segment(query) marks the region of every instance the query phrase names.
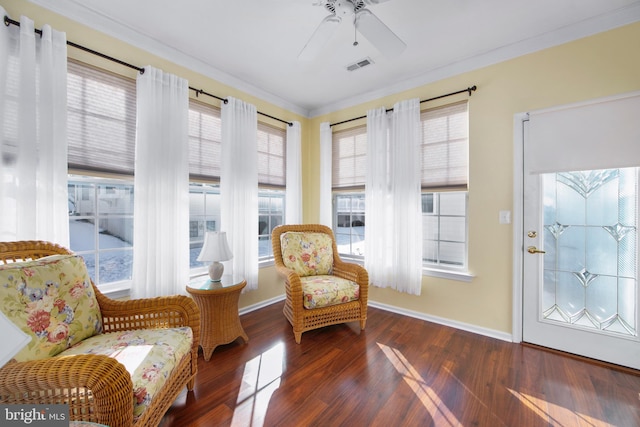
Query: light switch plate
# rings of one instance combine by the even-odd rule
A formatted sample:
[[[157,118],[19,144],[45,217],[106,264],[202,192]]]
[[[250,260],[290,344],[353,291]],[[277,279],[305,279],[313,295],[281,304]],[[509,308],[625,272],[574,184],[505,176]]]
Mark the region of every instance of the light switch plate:
[[[510,224],[511,222],[511,211],[505,210],[503,210],[499,212],[499,220],[500,224]]]

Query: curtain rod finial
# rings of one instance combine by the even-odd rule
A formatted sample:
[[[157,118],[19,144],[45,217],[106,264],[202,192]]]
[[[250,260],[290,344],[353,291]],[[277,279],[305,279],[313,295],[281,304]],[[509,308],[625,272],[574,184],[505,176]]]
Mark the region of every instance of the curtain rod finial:
[[[473,91],[476,91],[477,90],[477,86],[476,85],[472,85],[474,86],[470,87],[467,89],[468,91],[469,96],[471,96]]]

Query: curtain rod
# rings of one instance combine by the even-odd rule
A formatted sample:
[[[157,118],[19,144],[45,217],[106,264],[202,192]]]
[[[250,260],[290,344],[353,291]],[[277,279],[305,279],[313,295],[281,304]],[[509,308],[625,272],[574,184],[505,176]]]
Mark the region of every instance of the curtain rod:
[[[468,95],[471,96],[473,91],[477,91],[477,85],[472,86],[465,89],[450,93],[423,100],[420,101],[420,103],[423,103],[455,95],[466,92],[468,92]],[[330,124],[330,127],[362,119],[367,118],[367,114],[362,116],[346,120],[336,123]],[[393,107],[385,110],[389,112],[393,111]]]
[[[67,45],[111,61],[136,70],[141,74],[145,72],[144,68],[133,65],[118,59],[67,40]],[[197,97],[201,94],[214,98],[221,101],[227,105],[228,100],[209,93],[201,89],[197,89],[189,86],[189,89],[194,91]],[[256,113],[288,125],[293,127],[293,123],[258,111]],[[12,19],[5,15],[4,20],[5,25],[7,26],[11,25],[20,26],[20,22]],[[42,37],[42,30],[36,28],[34,31]]]

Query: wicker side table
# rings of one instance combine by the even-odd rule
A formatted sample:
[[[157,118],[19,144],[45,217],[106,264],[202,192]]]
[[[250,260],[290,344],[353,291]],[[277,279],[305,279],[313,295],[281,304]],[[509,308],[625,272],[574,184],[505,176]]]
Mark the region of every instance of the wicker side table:
[[[249,338],[244,331],[239,319],[238,302],[241,291],[246,285],[246,280],[235,278],[231,276],[223,276],[221,282],[213,282],[209,279],[199,278],[190,281],[186,289],[199,307],[201,314],[201,332],[200,343],[205,361],[209,361],[214,350],[218,345],[227,344],[240,337],[247,343]]]

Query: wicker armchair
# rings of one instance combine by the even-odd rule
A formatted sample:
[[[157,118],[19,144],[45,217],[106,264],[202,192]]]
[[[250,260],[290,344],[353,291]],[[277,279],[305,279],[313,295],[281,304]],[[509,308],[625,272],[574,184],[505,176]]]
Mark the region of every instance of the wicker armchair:
[[[130,375],[122,364],[108,356],[93,354],[54,357],[24,362],[10,362],[0,369],[0,402],[8,404],[69,404],[71,421],[88,421],[115,427],[134,426],[133,402],[134,392]],[[188,390],[193,390],[197,368],[197,362],[200,331],[200,313],[193,300],[186,296],[173,296],[134,300],[112,300],[104,295],[92,284],[103,320],[103,332],[112,332],[141,329],[191,327],[194,339],[190,351],[179,362],[159,393],[155,395],[150,406],[134,421],[137,426],[157,426],[166,411],[186,385]],[[39,241],[21,241],[17,242],[0,242],[0,265],[12,262],[32,260],[55,254],[72,254],[69,250],[55,244]]]
[[[367,317],[368,291],[369,281],[367,271],[358,264],[343,262],[339,256],[335,239],[332,230],[328,227],[316,224],[306,224],[302,225],[284,225],[276,227],[272,232],[272,243],[275,265],[279,274],[284,278],[286,297],[283,313],[292,326],[296,343],[300,343],[302,333],[311,330],[330,325],[355,321],[359,321],[361,330],[364,330]],[[318,233],[329,237],[331,250],[329,254],[332,258],[332,263],[326,275],[321,273],[324,277],[346,279],[351,282],[357,284],[357,299],[314,308],[306,308],[304,298],[311,298],[310,294],[305,295],[303,283],[310,274],[302,274],[290,265],[287,259],[283,259],[283,236],[290,232],[297,233]],[[286,258],[294,258],[295,255],[288,254]]]

